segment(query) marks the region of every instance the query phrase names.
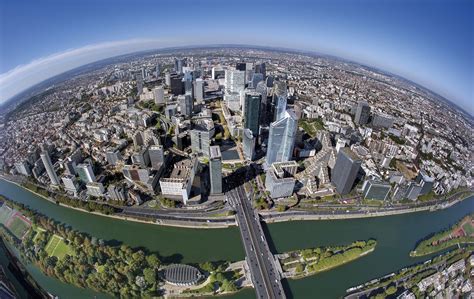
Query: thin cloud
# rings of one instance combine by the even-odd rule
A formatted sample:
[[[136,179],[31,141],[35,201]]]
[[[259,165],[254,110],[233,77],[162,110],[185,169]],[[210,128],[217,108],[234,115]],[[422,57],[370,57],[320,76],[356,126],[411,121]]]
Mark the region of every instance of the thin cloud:
[[[11,70],[0,75],[0,104],[24,90],[49,78],[80,66],[114,56],[130,53],[138,51],[154,49],[168,46],[172,44],[176,46],[176,41],[159,39],[135,39],[131,40],[107,42],[90,45],[75,49],[71,49],[34,60],[27,64],[18,66]]]

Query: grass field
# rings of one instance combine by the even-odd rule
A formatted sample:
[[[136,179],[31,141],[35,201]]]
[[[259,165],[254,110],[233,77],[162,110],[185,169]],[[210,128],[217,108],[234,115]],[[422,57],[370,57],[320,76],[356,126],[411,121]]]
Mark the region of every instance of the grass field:
[[[473,225],[469,222],[467,223],[465,223],[462,227],[464,231],[468,236],[473,235],[474,235],[474,229]]]
[[[45,249],[49,256],[55,256],[59,259],[63,259],[66,254],[72,255],[72,251],[70,247],[66,244],[62,238],[56,235],[53,235],[53,236],[48,243]]]
[[[4,204],[0,208],[0,224],[3,224],[13,235],[19,239],[22,239],[26,232],[30,229],[31,225],[30,221],[27,219],[20,213]]]
[[[19,215],[15,215],[10,221],[8,226],[10,231],[19,239],[22,239],[26,232],[27,232],[31,225],[27,222],[20,216]]]
[[[3,204],[0,209],[0,223],[5,225],[10,218],[11,216],[14,212],[14,210],[13,210],[9,207],[4,204]]]

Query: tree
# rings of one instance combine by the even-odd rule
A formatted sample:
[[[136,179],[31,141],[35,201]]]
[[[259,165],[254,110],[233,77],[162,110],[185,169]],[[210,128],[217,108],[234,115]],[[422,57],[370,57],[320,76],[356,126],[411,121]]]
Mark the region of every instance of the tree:
[[[150,284],[150,285],[156,282],[156,273],[155,269],[150,268],[146,268],[143,270],[143,274],[146,282]]]
[[[296,273],[302,273],[304,271],[304,267],[303,264],[299,263],[295,268]]]

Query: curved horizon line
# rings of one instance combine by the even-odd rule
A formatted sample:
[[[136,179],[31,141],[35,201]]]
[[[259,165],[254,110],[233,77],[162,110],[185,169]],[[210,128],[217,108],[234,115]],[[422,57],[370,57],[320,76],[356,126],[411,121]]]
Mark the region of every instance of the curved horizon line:
[[[436,96],[454,105],[463,112],[473,116],[473,114],[446,97],[419,83],[390,71],[385,70],[379,67],[365,63],[359,62],[353,59],[325,53],[317,50],[291,48],[275,45],[260,45],[243,43],[239,44],[233,43],[216,43],[212,44],[206,43],[192,43],[168,45],[157,45],[156,43],[176,42],[176,40],[164,39],[154,39],[138,38],[135,39],[112,41],[86,45],[82,47],[69,49],[51,54],[43,57],[37,58],[26,64],[22,64],[15,67],[0,75],[0,107],[8,104],[16,97],[34,87],[54,78],[79,68],[106,60],[116,58],[127,55],[137,54],[143,52],[159,51],[177,49],[209,48],[214,47],[245,47],[259,49],[274,50],[278,50],[309,55],[314,55],[323,56],[373,69],[383,74],[397,77],[410,83],[422,88]],[[18,88],[16,92],[11,92],[11,96],[3,97],[1,90],[4,88],[3,84],[8,84],[8,80],[14,80],[18,77],[38,67],[49,67],[51,62],[53,64],[61,63],[61,61],[69,58],[76,59],[82,55],[88,54],[96,56],[94,57],[85,58],[85,61],[73,63],[69,66],[45,76],[36,79],[22,88]],[[119,53],[101,53],[101,51],[118,51]],[[68,62],[62,61],[63,64]]]

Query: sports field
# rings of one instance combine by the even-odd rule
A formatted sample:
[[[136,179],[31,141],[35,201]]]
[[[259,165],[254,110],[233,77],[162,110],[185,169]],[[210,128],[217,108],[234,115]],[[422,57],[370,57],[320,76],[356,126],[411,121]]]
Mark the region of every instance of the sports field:
[[[19,239],[22,239],[27,232],[31,226],[31,222],[26,218],[19,212],[11,208],[4,204],[0,208],[0,224],[4,225],[13,235]]]
[[[70,247],[64,242],[63,238],[60,237],[56,235],[53,235],[50,240],[46,246],[45,250],[48,254],[50,256],[55,256],[59,259],[63,259],[66,254],[71,255],[72,251]]]

